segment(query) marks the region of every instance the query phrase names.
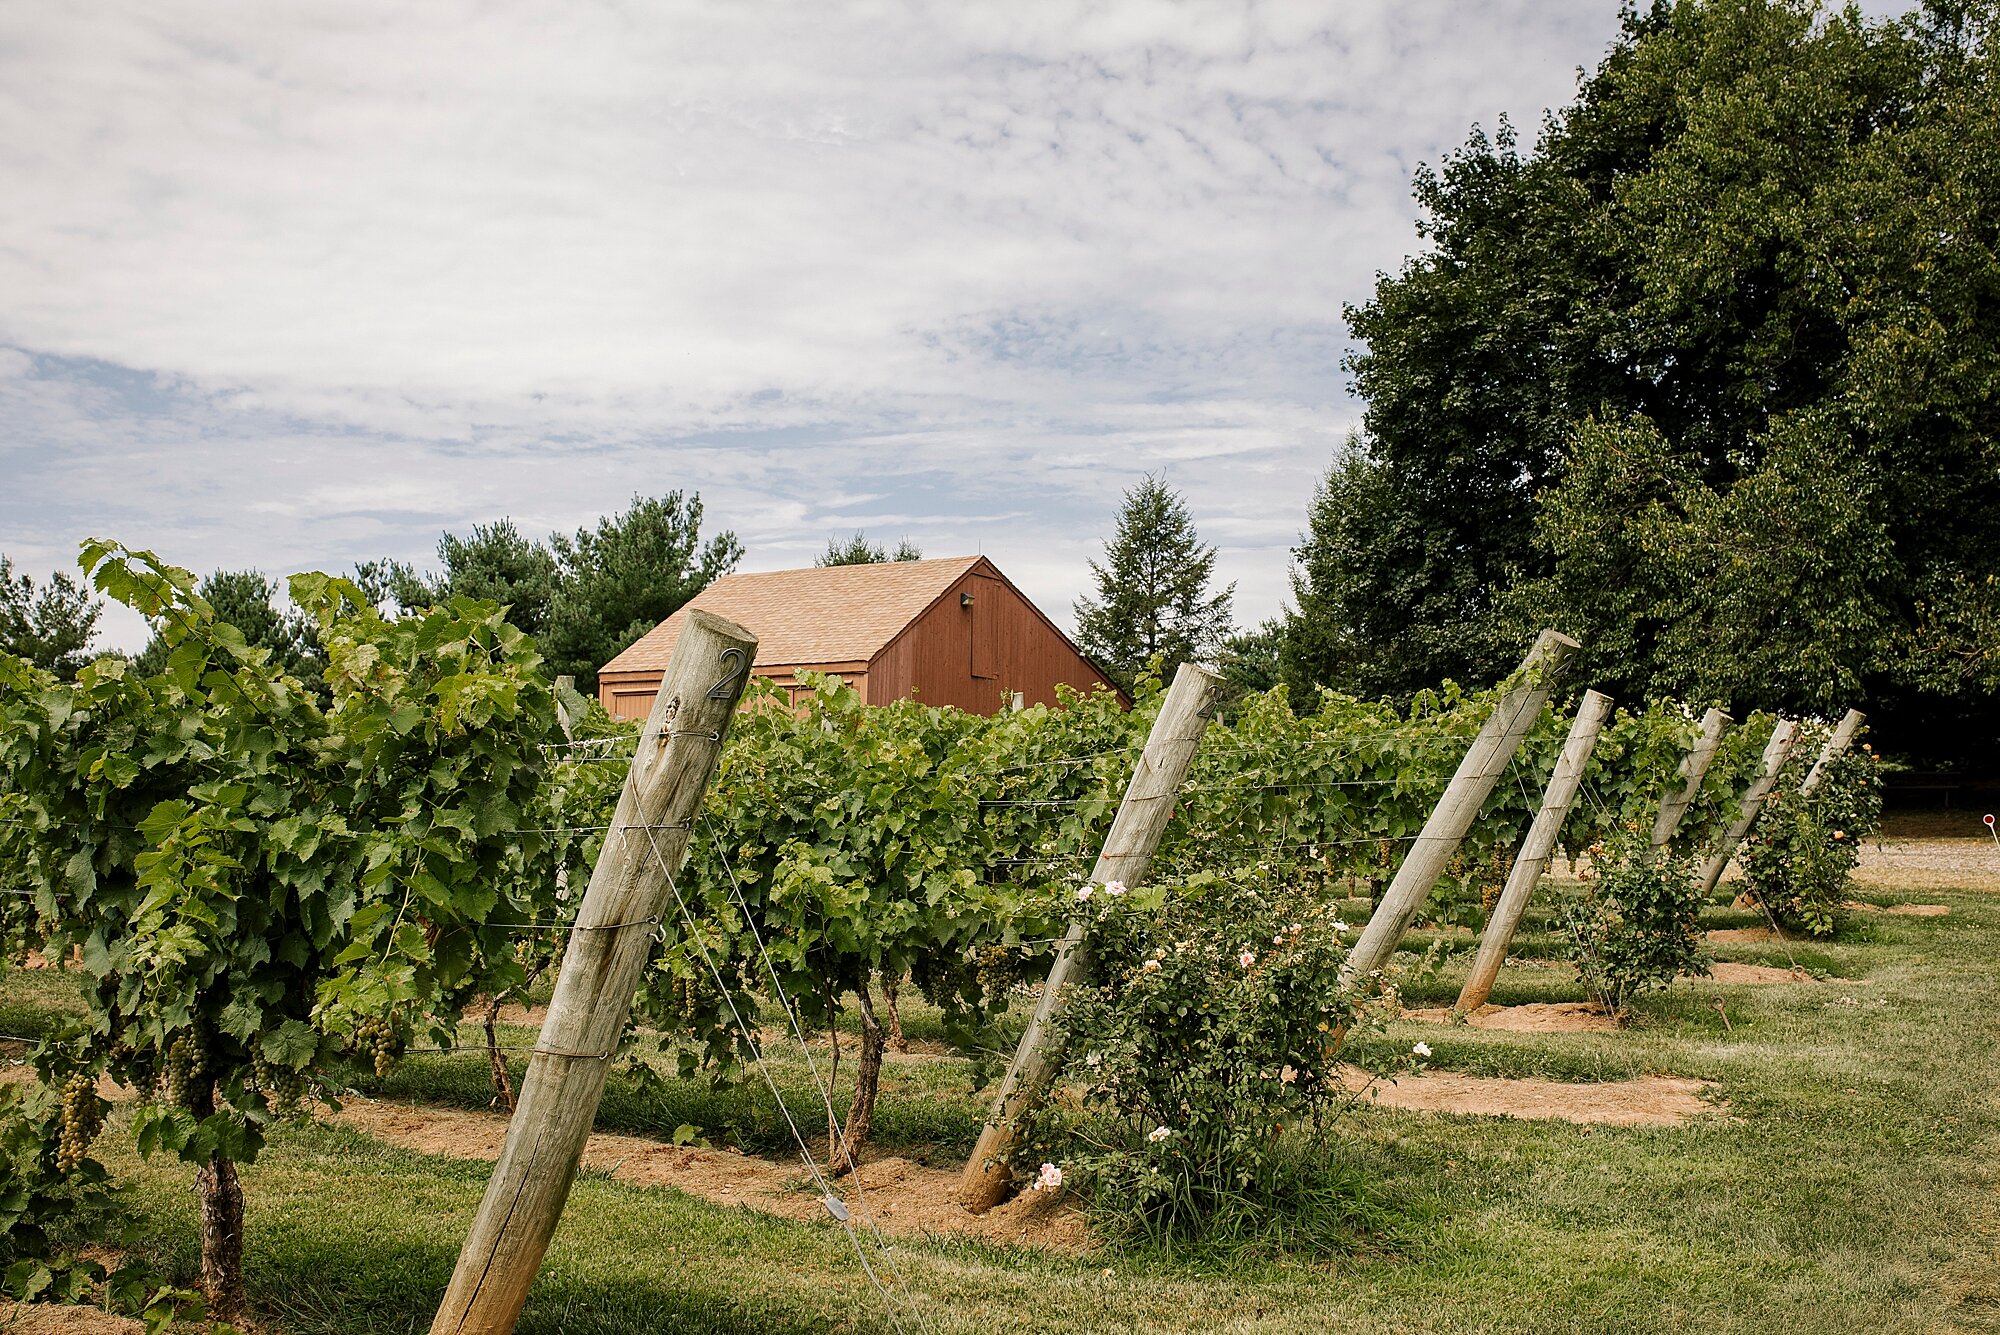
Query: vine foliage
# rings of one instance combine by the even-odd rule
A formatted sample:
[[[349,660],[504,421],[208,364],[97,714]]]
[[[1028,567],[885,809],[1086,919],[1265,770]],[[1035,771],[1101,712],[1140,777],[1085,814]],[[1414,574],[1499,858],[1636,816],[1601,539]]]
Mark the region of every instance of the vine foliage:
[[[103,1073],[144,1095],[133,1122],[141,1152],[170,1151],[197,1166],[203,1217],[203,1286],[211,1311],[227,1317],[241,1308],[241,1196],[234,1165],[254,1158],[272,1121],[296,1110],[330,1066],[358,1051],[381,1061],[428,1023],[445,1037],[464,1002],[519,975],[507,921],[533,909],[520,887],[550,883],[548,843],[526,816],[539,810],[537,748],[553,728],[553,703],[533,646],[493,605],[461,600],[418,617],[384,620],[352,583],[315,574],[293,577],[290,594],[312,620],[326,661],[324,692],[308,688],[213,614],[190,573],[109,541],[91,540],[81,558],[98,590],[153,620],[167,648],[163,672],[144,677],[116,658],[98,659],[67,685],[15,658],[0,657],[0,861],[26,880],[11,929],[56,959],[79,953],[87,983],[89,1015],[44,1045],[37,1059],[51,1085]]]

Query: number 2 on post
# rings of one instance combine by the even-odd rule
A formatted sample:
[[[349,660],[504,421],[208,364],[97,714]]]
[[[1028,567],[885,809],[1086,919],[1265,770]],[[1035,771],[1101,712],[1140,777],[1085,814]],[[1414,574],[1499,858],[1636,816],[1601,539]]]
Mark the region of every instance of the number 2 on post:
[[[731,700],[742,682],[747,676],[750,666],[743,649],[732,647],[720,651],[719,659],[726,667],[734,661],[735,667],[706,691],[706,698],[716,700]]]

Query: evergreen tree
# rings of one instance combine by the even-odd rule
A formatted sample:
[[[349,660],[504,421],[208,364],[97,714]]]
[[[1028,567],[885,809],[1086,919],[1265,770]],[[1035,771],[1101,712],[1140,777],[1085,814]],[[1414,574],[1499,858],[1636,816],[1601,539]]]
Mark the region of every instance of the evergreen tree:
[[[1215,547],[1202,547],[1183,499],[1150,473],[1123,496],[1115,535],[1106,544],[1106,563],[1090,562],[1099,596],[1079,598],[1074,605],[1080,648],[1109,676],[1127,689],[1156,658],[1167,680],[1182,662],[1215,659],[1231,629],[1234,585],[1209,593],[1216,559]]]
[[[279,607],[277,583],[256,570],[232,571],[216,570],[201,580],[196,593],[214,609],[215,621],[235,627],[250,645],[271,651],[273,665],[311,685],[320,681],[325,663],[311,621],[295,609]],[[156,625],[154,634],[134,662],[134,669],[144,675],[156,675],[166,670],[169,646]]]
[[[411,610],[441,605],[453,597],[468,597],[497,602],[509,608],[508,622],[531,635],[542,638],[550,623],[558,582],[557,560],[548,548],[524,536],[509,517],[490,524],[475,524],[467,537],[445,532],[436,546],[441,572],[426,577],[406,563],[392,560],[368,563],[356,571],[363,588]]]
[[[635,495],[629,510],[569,535],[557,534],[550,540],[558,570],[556,590],[543,649],[550,674],[574,674],[578,689],[587,695],[595,691],[598,668],[740,562],[743,547],[731,531],[701,540],[702,505],[699,496],[676,491],[655,499]]]
[[[916,561],[923,559],[921,550],[907,539],[901,541],[892,555],[885,546],[869,542],[864,531],[856,531],[846,542],[831,538],[826,549],[814,564],[822,568],[845,565]]]
[[[16,574],[11,559],[0,553],[0,649],[68,679],[92,658],[89,651],[102,605],[85,587],[60,571],[39,587],[29,575]]]

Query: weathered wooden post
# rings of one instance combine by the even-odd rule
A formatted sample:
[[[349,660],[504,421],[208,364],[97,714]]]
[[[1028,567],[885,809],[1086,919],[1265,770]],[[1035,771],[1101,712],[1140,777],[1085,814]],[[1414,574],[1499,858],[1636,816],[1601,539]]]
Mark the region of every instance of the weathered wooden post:
[[[1555,630],[1544,630],[1533,645],[1512,685],[1474,739],[1441,799],[1412,845],[1362,935],[1349,954],[1341,975],[1343,983],[1367,978],[1388,961],[1461,842],[1522,739],[1527,735],[1580,644]]]
[[[1703,865],[1699,874],[1700,892],[1705,897],[1713,892],[1736,849],[1749,832],[1788,758],[1797,738],[1797,725],[1793,720],[1779,719],[1763,753],[1759,769],[1743,793],[1737,818],[1724,833],[1722,840]]]
[[[723,738],[755,657],[756,637],[737,625],[698,610],[690,612],[640,740],[607,838],[578,911],[555,989],[502,1150],[432,1327],[433,1335],[508,1335],[513,1331],[572,1184],[638,980],[671,904],[669,877],[684,861],[693,820],[716,768]]]
[[[1214,712],[1221,678],[1194,664],[1182,664],[1166,696],[1089,879],[1095,885],[1117,880],[1133,886],[1144,880],[1199,742]],[[1013,1176],[1009,1156],[1019,1137],[1021,1123],[1046,1093],[1057,1066],[1049,1025],[1065,1004],[1064,989],[1084,974],[1089,952],[1081,922],[1073,924],[1062,940],[1035,1009],[1000,1088],[995,1107],[964,1170],[960,1190],[961,1203],[974,1213],[983,1213],[1004,1198]]]
[[[1802,796],[1810,796],[1821,780],[1827,767],[1850,747],[1866,717],[1863,713],[1850,709],[1843,716],[1823,746],[1811,769],[1802,783],[1799,791]]]
[[[1502,892],[1488,920],[1472,967],[1455,1007],[1459,1012],[1470,1012],[1482,1006],[1488,998],[1524,910],[1547,865],[1599,735],[1611,709],[1611,697],[1590,689],[1583,697],[1547,785],[1542,805],[1522,844]]]
[[[1684,759],[1678,773],[1685,783],[1679,792],[1669,794],[1664,798],[1652,832],[1651,843],[1654,849],[1664,848],[1670,843],[1686,813],[1699,793],[1707,771],[1718,750],[1729,716],[1719,708],[1710,708],[1702,719],[1699,732],[1691,750]]]

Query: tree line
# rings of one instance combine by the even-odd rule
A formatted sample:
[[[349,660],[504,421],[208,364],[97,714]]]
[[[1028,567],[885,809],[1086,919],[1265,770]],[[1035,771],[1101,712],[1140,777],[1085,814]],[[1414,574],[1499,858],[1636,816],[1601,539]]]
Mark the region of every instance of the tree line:
[[[1933,0],[1891,22],[1805,0],[1661,0],[1628,7],[1611,50],[1526,150],[1504,120],[1416,178],[1424,249],[1344,313],[1360,347],[1345,361],[1365,413],[1319,485],[1293,558],[1290,604],[1275,622],[1231,638],[1179,585],[1159,584],[1161,599],[1238,681],[1405,699],[1439,680],[1486,681],[1504,673],[1539,626],[1559,626],[1585,644],[1580,676],[1625,699],[1663,696],[1812,715],[1866,707],[1881,742],[1925,764],[1985,759],[2000,736],[2000,177],[2000,2]],[[1100,573],[1101,603],[1077,607],[1087,644],[1115,659],[1121,632],[1090,640],[1095,619],[1119,604]],[[1129,520],[1175,525],[1144,488],[1126,499]],[[1144,644],[1145,618],[1125,619],[1122,644]],[[1113,562],[1124,582],[1147,561]],[[1183,548],[1179,571],[1208,571]]]
[[[1584,677],[1625,698],[1662,696],[1808,714],[1867,707],[1886,746],[1937,763],[1978,753],[2000,729],[2000,277],[2000,0],[1930,0],[1899,20],[1874,21],[1809,0],[1660,0],[1628,8],[1609,52],[1526,149],[1505,119],[1416,177],[1423,250],[1344,312],[1359,347],[1344,363],[1364,408],[1361,427],[1335,451],[1293,549],[1290,604],[1266,624],[1240,630],[1185,499],[1152,475],[1127,492],[1076,616],[1079,645],[1121,686],[1186,659],[1217,661],[1240,691],[1283,682],[1302,707],[1317,687],[1402,700],[1438,680],[1483,681],[1503,674],[1537,626],[1558,625],[1585,643]],[[384,560],[357,568],[359,585],[409,609],[463,594],[505,602],[552,667],[589,687],[597,667],[741,559],[733,533],[702,539],[700,498],[676,492],[539,543],[505,520],[441,539],[435,573]],[[60,575],[38,587],[0,563],[0,643],[34,661],[73,671],[87,653],[94,614],[87,591]],[[310,652],[259,574],[217,571],[202,592],[280,654]],[[820,565],[920,557],[855,536],[830,543]]]

